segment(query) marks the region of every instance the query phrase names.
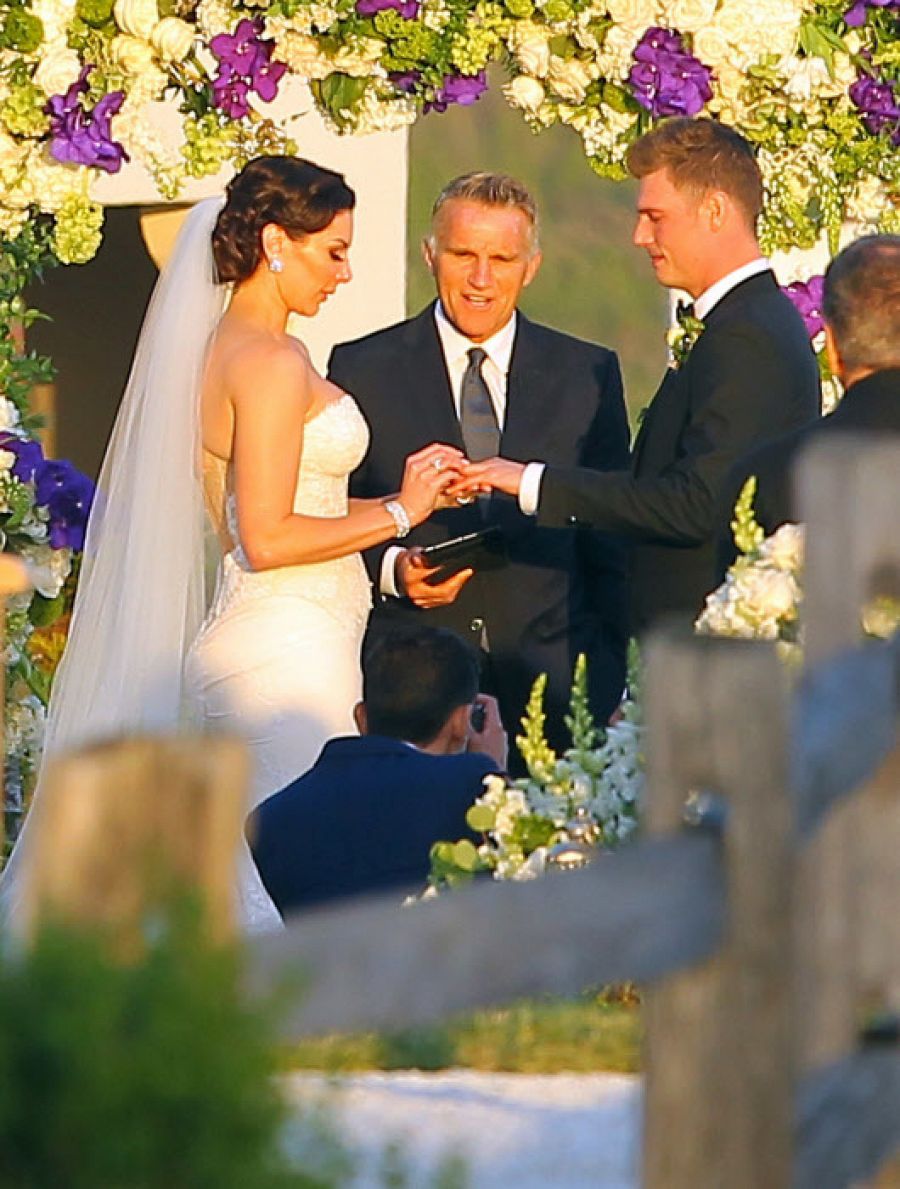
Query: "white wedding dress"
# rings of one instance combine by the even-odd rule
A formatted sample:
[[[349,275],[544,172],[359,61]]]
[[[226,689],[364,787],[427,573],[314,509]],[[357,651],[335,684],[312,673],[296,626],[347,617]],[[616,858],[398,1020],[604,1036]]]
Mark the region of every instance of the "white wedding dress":
[[[327,740],[338,735],[356,733],[351,711],[361,695],[360,649],[370,605],[370,584],[359,553],[324,562],[287,566],[258,572],[250,569],[241,547],[236,505],[227,471],[224,476],[224,517],[227,537],[234,546],[221,558],[214,600],[185,661],[185,696],[197,706],[206,729],[229,732],[244,739],[250,750],[252,780],[247,811],[310,768]],[[348,474],[359,464],[368,446],[369,430],[353,398],[346,394],[333,400],[306,422],[293,508],[296,513],[319,517],[336,517],[348,514]],[[274,926],[279,919],[245,847],[240,874],[241,917],[246,928],[257,931]]]

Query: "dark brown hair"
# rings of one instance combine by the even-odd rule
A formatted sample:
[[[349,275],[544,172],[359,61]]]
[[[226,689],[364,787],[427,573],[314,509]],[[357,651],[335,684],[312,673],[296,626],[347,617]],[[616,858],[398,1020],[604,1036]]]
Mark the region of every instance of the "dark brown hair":
[[[854,241],[834,258],[825,273],[823,313],[832,331],[845,368],[850,373],[866,367],[875,370],[900,367],[900,235],[872,235]]]
[[[742,208],[750,225],[754,225],[762,208],[763,188],[760,172],[750,144],[733,129],[715,120],[704,119],[673,118],[662,122],[640,138],[629,149],[625,160],[632,177],[641,178],[660,169],[666,169],[672,183],[680,190],[689,190],[699,197],[713,189],[724,191]]]
[[[247,279],[256,271],[262,256],[261,232],[267,224],[276,224],[295,240],[325,229],[339,212],[354,209],[356,196],[341,175],[303,159],[289,156],[264,156],[252,160],[235,176],[226,189],[226,202],[217,220],[212,237],[213,251],[219,282],[239,282]]]

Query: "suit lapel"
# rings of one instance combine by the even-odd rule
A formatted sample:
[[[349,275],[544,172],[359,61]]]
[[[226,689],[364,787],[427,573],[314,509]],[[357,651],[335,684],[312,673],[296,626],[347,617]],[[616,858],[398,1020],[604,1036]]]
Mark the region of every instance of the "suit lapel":
[[[500,455],[517,459],[530,458],[533,454],[535,442],[541,440],[541,425],[545,422],[552,393],[554,378],[550,369],[550,361],[542,358],[534,341],[531,323],[519,312],[515,340],[508,374],[506,409],[500,447]]]
[[[398,378],[398,392],[402,386],[414,396],[411,405],[424,432],[420,435],[428,442],[440,441],[464,450],[461,431],[444,358],[434,319],[432,304],[409,324],[410,337],[409,348],[404,354],[406,369],[405,383],[401,385]]]
[[[636,474],[640,470],[641,459],[646,447],[647,440],[651,433],[654,420],[659,417],[660,409],[666,402],[680,380],[680,371],[673,368],[668,368],[661,384],[649,405],[645,408],[634,444],[632,458],[632,472]]]

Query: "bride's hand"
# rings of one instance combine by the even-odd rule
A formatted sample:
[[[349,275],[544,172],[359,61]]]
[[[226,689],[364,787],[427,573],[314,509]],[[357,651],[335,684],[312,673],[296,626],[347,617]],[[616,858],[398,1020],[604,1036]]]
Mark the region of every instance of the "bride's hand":
[[[406,510],[412,525],[420,524],[438,507],[453,506],[454,500],[444,498],[444,492],[452,484],[458,481],[466,462],[465,456],[455,447],[439,443],[434,443],[411,455],[406,459],[402,484],[398,497]]]

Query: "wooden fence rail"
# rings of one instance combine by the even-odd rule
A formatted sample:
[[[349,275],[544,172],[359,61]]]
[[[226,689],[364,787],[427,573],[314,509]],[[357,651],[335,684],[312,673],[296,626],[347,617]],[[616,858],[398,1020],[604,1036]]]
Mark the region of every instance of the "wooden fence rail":
[[[658,633],[646,645],[647,788],[645,840],[576,873],[524,884],[483,883],[409,910],[383,898],[312,913],[248,945],[247,982],[254,995],[302,975],[287,1027],[291,1034],[417,1024],[460,1010],[542,992],[574,993],[591,984],[633,979],[646,985],[646,1075],[643,1180],[646,1189],[826,1189],[857,1184],[900,1147],[900,1076],[896,1043],[879,1050],[860,1047],[860,1028],[868,1012],[900,1009],[900,770],[896,740],[900,705],[900,642],[861,645],[860,609],[875,594],[893,592],[900,570],[900,446],[896,441],[825,447],[801,469],[809,560],[806,589],[810,670],[796,691],[771,645]],[[720,808],[720,830],[684,827],[685,803],[699,797]],[[65,771],[55,778],[63,796]]]

